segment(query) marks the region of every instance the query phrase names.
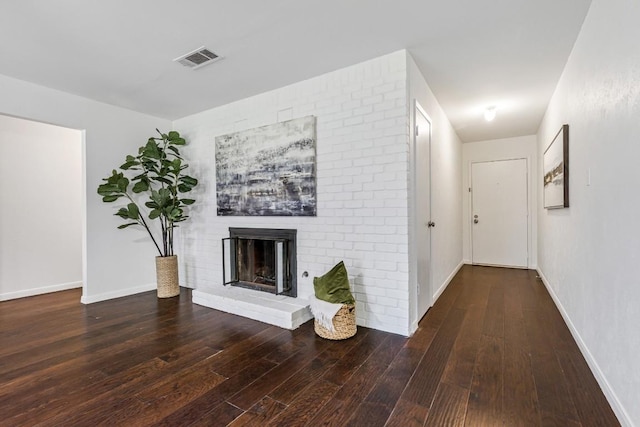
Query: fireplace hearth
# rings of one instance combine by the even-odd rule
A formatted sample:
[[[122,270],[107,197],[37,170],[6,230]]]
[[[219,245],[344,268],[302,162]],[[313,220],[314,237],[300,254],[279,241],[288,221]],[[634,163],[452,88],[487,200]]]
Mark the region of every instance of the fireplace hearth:
[[[237,286],[265,292],[293,297],[297,297],[296,274],[296,238],[297,230],[293,229],[237,228],[229,228],[229,238],[222,239],[223,249],[223,267],[224,285]]]

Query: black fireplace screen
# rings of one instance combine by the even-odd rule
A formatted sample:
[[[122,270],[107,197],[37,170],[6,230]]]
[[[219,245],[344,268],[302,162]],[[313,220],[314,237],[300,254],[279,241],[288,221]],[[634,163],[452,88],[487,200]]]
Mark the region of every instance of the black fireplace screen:
[[[230,228],[230,237],[222,239],[224,284],[243,287],[268,292],[296,297],[296,270],[295,256],[296,230],[278,229]]]

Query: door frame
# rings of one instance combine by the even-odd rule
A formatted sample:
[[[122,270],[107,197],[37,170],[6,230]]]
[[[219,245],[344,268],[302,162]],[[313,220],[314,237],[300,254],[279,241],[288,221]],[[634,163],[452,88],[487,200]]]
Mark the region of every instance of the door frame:
[[[430,116],[426,112],[417,99],[414,99],[412,113],[413,125],[411,130],[412,134],[411,161],[411,178],[413,205],[412,208],[412,226],[415,231],[423,225],[424,218],[422,218],[418,215],[417,200],[418,193],[417,182],[417,140],[418,136],[415,131],[417,124],[417,115],[420,114],[429,122],[429,192],[428,199],[429,207],[428,220],[431,220],[432,208],[432,180],[433,176],[432,171],[432,150],[433,122]],[[419,301],[419,293],[417,252],[418,248],[416,237],[414,237],[411,245],[413,249],[413,255],[411,258],[411,266],[414,272],[413,277],[412,296],[414,300],[412,305],[413,311],[413,315],[411,321],[411,331],[417,330],[417,323],[421,320]],[[432,267],[427,271],[428,281],[428,307],[433,307],[433,280]],[[432,239],[429,231],[429,240],[428,245],[431,261],[432,247]],[[417,233],[410,233],[414,235]]]
[[[468,203],[469,209],[467,218],[469,230],[468,236],[469,240],[469,248],[470,260],[471,265],[490,266],[527,269],[531,268],[532,260],[532,247],[531,242],[533,237],[532,232],[532,212],[530,188],[531,170],[530,159],[526,156],[516,156],[514,157],[500,158],[483,160],[469,161],[468,166],[469,191],[468,196]],[[526,195],[525,199],[527,204],[527,240],[526,244],[527,252],[527,265],[523,267],[488,264],[480,264],[474,263],[473,248],[473,214],[474,210],[473,201],[473,165],[479,163],[490,163],[506,161],[513,161],[516,160],[524,160],[526,169],[525,173],[526,179],[526,183],[525,187]]]

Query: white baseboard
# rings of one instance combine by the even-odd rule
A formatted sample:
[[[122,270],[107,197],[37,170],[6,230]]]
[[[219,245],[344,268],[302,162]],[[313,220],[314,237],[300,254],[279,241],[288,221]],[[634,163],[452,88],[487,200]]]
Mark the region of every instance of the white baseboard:
[[[157,289],[156,283],[151,283],[153,284],[149,284],[136,287],[119,290],[95,295],[88,296],[84,295],[81,298],[81,303],[85,304],[89,304],[112,299],[149,291]]]
[[[76,282],[72,282],[48,286],[43,287],[35,288],[12,292],[4,293],[0,294],[0,301],[4,301],[32,296],[61,291],[66,290],[80,288],[83,286],[81,281]]]
[[[455,276],[459,271],[465,263],[464,261],[461,261],[448,277],[447,277],[443,283],[435,293],[433,296],[433,304],[436,304],[435,303]]]
[[[438,289],[433,296],[433,305],[435,303],[450,283],[452,280],[462,267],[462,266],[466,264],[465,260],[462,260],[454,269]],[[409,332],[409,336],[413,335],[413,333],[417,330],[418,324],[421,319],[417,319],[412,322],[411,326],[411,330]]]
[[[572,322],[569,316],[558,297],[546,278],[539,268],[536,270],[538,274],[561,314],[571,333],[578,345],[585,359],[607,399],[618,419],[623,426],[630,427],[634,426],[628,414],[622,405],[616,394],[610,385],[595,359]]]

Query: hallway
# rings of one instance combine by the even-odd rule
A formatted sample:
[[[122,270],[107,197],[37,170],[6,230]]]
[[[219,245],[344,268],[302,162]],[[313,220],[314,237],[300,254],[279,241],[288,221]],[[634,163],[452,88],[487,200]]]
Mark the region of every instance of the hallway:
[[[440,299],[421,321],[419,330],[410,340],[409,346],[419,348],[426,346],[426,353],[399,400],[389,425],[418,425],[427,416],[427,425],[508,426],[557,426],[614,426],[619,424],[555,305],[535,271],[473,266],[466,265],[461,269]],[[406,414],[416,414],[408,418]]]

